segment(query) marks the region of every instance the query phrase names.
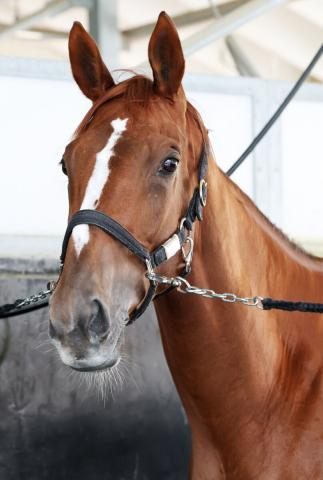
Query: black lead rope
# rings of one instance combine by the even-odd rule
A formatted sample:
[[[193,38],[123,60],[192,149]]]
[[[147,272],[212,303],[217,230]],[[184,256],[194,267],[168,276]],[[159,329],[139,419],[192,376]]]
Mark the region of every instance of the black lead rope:
[[[321,46],[309,64],[286,97],[278,108],[269,120],[247,148],[242,154],[229,169],[227,172],[227,176],[231,176],[246,159],[259,143],[268,132],[286,108],[290,102],[294,97],[306,79],[309,75],[320,58],[323,52],[323,44]]]
[[[5,304],[0,307],[0,319],[3,319],[16,316],[22,315],[48,306],[48,294],[46,297],[30,303],[24,305],[25,299],[17,299],[14,303],[10,304]]]
[[[280,300],[274,300],[270,298],[265,298],[261,300],[263,310],[267,310],[276,309],[283,310],[291,312],[306,312],[319,313],[323,313],[323,304],[317,303],[296,302],[292,302]]]

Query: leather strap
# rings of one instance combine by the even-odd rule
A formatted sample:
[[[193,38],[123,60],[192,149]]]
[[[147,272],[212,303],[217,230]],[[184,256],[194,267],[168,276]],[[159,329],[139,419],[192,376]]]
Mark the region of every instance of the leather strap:
[[[145,247],[133,237],[131,233],[115,220],[99,211],[93,210],[88,210],[84,209],[77,212],[73,215],[67,227],[63,241],[60,260],[63,265],[66,256],[67,248],[70,237],[75,226],[83,224],[93,225],[98,227],[115,238],[133,253],[143,261],[150,260],[151,255]]]
[[[63,241],[60,259],[62,264],[64,263],[67,251],[67,248],[70,237],[74,228],[78,225],[84,224],[96,226],[115,238],[139,258],[143,261],[149,260],[153,268],[155,268],[168,259],[164,245],[160,246],[152,252],[150,252],[123,226],[111,217],[101,212],[94,210],[88,210],[84,209],[77,212],[73,215],[67,227]],[[176,234],[178,237],[180,247],[184,244],[186,238],[185,227],[177,230]]]
[[[188,230],[192,230],[196,218],[201,222],[203,218],[203,209],[206,203],[207,193],[207,184],[205,178],[207,172],[208,162],[208,156],[206,148],[204,147],[201,154],[198,171],[198,187],[196,187],[193,193],[186,215],[185,226]]]
[[[152,281],[146,295],[143,301],[130,315],[127,324],[128,325],[132,324],[133,322],[143,314],[153,299],[154,298],[157,287]]]

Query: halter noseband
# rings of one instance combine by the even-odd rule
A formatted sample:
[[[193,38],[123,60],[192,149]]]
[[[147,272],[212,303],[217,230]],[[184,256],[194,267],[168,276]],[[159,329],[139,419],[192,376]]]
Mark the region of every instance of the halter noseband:
[[[175,255],[183,246],[190,236],[186,232],[191,232],[196,218],[201,221],[202,220],[203,208],[206,204],[207,190],[207,184],[205,180],[208,161],[206,149],[204,147],[201,153],[198,170],[198,187],[196,187],[188,207],[186,215],[181,222],[177,230],[168,240],[151,252],[146,249],[131,233],[115,220],[111,217],[101,212],[94,210],[80,210],[74,214],[69,222],[64,236],[60,258],[62,271],[66,255],[69,240],[75,226],[83,224],[92,225],[99,228],[116,239],[142,261],[146,263],[148,270],[151,271]],[[144,299],[139,306],[131,313],[127,324],[131,323],[141,316],[147,308],[149,304],[153,299],[156,292],[157,286],[156,282],[150,279],[150,286]],[[190,266],[190,261],[186,264],[186,268]],[[187,274],[190,270],[187,268],[185,272]]]

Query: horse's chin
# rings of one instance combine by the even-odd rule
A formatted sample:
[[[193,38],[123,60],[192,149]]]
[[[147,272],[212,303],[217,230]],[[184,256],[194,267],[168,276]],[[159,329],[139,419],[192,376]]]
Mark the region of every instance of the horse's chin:
[[[115,358],[97,366],[92,367],[83,367],[77,368],[79,367],[69,366],[74,370],[80,372],[98,372],[103,371],[110,370],[117,366],[121,360],[121,356],[118,354],[119,355]]]
[[[74,371],[82,373],[84,372],[91,373],[107,371],[111,370],[117,367],[121,360],[122,354],[122,349],[124,337],[124,330],[122,329],[116,337],[115,340],[105,345],[104,344],[96,351],[89,352],[85,353],[83,358],[77,359],[71,350],[68,351],[66,348],[62,347],[61,343],[56,340],[52,340],[58,351],[60,357],[63,364],[70,368]]]

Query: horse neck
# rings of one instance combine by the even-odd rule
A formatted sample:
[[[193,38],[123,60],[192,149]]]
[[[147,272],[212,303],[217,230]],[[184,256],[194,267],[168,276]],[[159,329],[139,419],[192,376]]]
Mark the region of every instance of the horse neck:
[[[284,338],[292,336],[284,322],[278,322],[279,314],[263,312],[256,308],[188,295],[174,292],[155,301],[165,353],[176,384],[187,410],[193,412],[203,407],[204,412],[216,412],[217,405],[222,415],[237,406],[236,411],[243,411],[243,405],[253,408],[252,402],[262,401],[274,385],[282,356]],[[205,209],[203,221],[196,225],[194,234],[195,246],[192,272],[188,280],[194,285],[204,288],[211,288],[218,292],[232,292],[242,296],[269,295],[281,298],[302,298],[306,292],[314,302],[320,293],[314,289],[322,283],[322,267],[309,257],[296,250],[262,215],[245,195],[211,162],[208,178],[208,203]],[[294,332],[297,336],[298,324],[294,317]]]

